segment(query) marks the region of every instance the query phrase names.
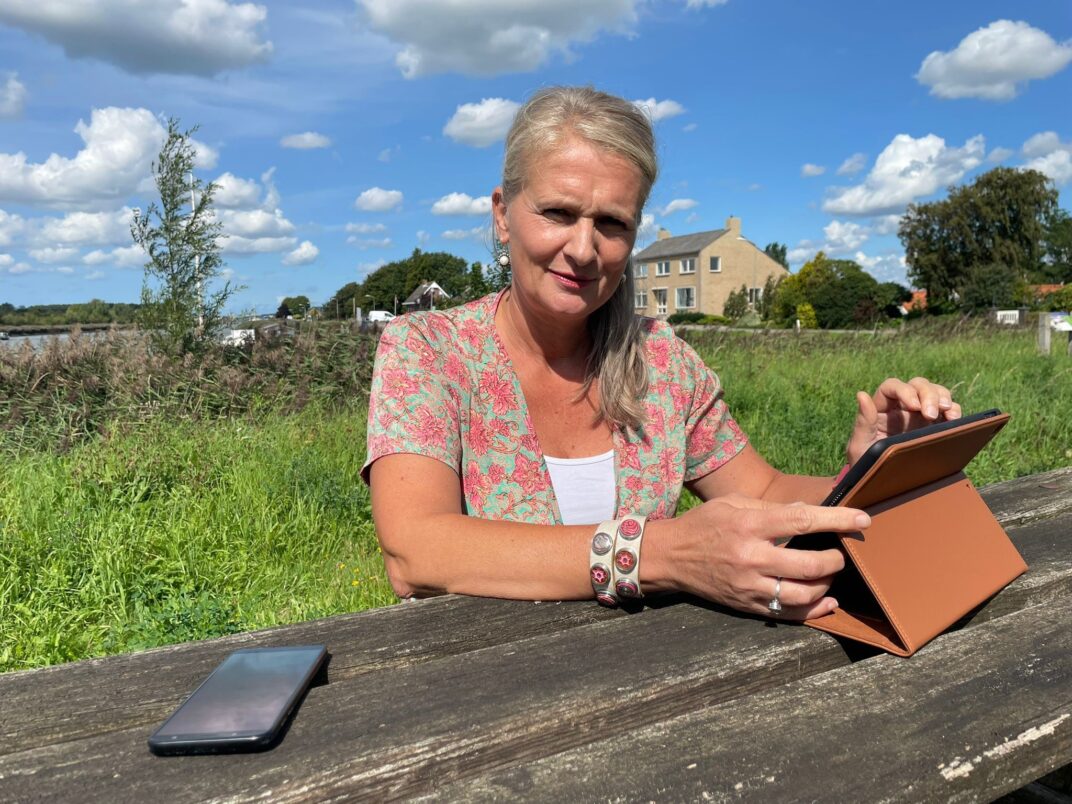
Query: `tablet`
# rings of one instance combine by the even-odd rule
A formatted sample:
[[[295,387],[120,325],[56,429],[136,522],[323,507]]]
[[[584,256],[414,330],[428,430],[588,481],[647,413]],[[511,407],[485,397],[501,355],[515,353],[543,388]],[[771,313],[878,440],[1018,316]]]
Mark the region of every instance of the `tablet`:
[[[981,421],[994,420],[994,425],[1000,421],[1002,427],[1008,417],[1003,415],[999,409],[994,408],[983,412],[941,422],[888,437],[875,442],[856,462],[823,502],[823,506],[837,506],[857,485],[888,450],[897,445],[919,440],[942,433],[951,433],[963,429],[971,428]],[[997,432],[998,426],[992,432]]]

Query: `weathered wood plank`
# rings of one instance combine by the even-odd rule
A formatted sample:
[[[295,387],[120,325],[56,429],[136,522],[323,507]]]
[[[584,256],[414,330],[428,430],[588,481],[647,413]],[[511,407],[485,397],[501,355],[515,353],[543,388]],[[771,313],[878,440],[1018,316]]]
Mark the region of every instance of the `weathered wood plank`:
[[[1052,471],[1015,479],[986,487],[980,492],[996,518],[1007,528],[1033,521],[1048,519],[1072,511],[1072,466]]]
[[[784,801],[985,801],[1025,784],[1072,759],[1072,603],[1071,599],[1018,612],[938,639],[909,660],[886,656],[631,732],[615,731],[613,739],[437,789],[431,797],[446,800],[634,801],[729,800]]]
[[[82,792],[116,801],[133,800],[152,794],[186,801],[219,795],[242,801],[266,794],[284,800],[347,794],[389,799],[431,792],[440,784],[596,741],[604,734],[617,734],[849,664],[849,656],[833,638],[792,624],[773,626],[699,605],[668,605],[631,617],[605,619],[558,633],[540,635],[419,663],[342,676],[331,670],[331,684],[311,691],[287,739],[270,756],[163,759],[150,758],[143,743],[151,729],[190,687],[179,691],[159,715],[143,725],[64,745],[53,745],[51,739],[0,759],[0,774],[33,774],[13,790],[22,794],[35,785],[61,796]],[[1020,606],[1052,595],[1055,584],[1069,591],[1072,568],[1060,538],[1072,528],[1072,515],[1018,529],[1015,538],[1046,584],[1028,583],[1033,574],[1021,578]],[[346,665],[348,645],[341,632],[329,641],[337,660]],[[979,624],[989,619],[985,608],[975,619]],[[493,610],[502,603],[481,601]],[[117,689],[115,708],[123,706]]]

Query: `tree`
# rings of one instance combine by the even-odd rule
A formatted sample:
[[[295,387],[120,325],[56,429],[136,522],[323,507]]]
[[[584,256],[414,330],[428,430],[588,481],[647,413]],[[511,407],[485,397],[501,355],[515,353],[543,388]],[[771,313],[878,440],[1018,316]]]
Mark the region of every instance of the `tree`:
[[[999,263],[993,263],[982,265],[974,265],[969,268],[961,285],[959,304],[962,309],[968,312],[976,312],[1012,306],[1014,302],[1016,283],[1014,276],[1007,266]]]
[[[772,259],[779,263],[788,270],[789,266],[787,255],[787,245],[776,242],[771,242],[764,248],[764,252]]]
[[[1057,210],[1057,193],[1048,178],[1037,171],[998,167],[977,177],[971,184],[951,189],[946,200],[909,206],[897,232],[904,246],[911,280],[928,291],[928,308],[961,296],[973,273],[985,266],[1004,265],[1012,281],[1026,281],[1039,274],[1043,260],[1047,222],[1053,220]]]
[[[784,278],[783,276],[776,277],[771,273],[765,281],[757,307],[761,320],[768,321],[773,317],[775,301],[779,285],[780,285]]]
[[[310,309],[310,301],[306,295],[299,295],[292,297],[285,297],[281,303],[281,307],[286,306],[289,310],[289,315],[305,315]]]
[[[424,281],[435,282],[452,296],[447,304],[453,304],[465,299],[465,291],[472,281],[472,270],[462,258],[443,252],[423,252],[416,248],[409,258],[384,265],[370,274],[360,283],[349,283],[339,290],[323,307],[325,315],[335,317],[338,301],[338,315],[344,318],[353,315],[354,303],[359,310],[382,309],[394,312],[396,298],[399,305]]]
[[[275,314],[275,318],[280,319],[287,319],[292,315],[292,311],[285,299],[279,306]]]
[[[795,274],[786,277],[778,284],[771,307],[770,317],[786,325],[792,325],[796,319],[801,319],[800,311],[805,305],[809,316],[814,316],[816,326],[826,329],[873,325],[882,316],[900,315],[895,306],[901,301],[910,297],[910,291],[895,283],[879,283],[858,264],[852,260],[830,259],[820,252]]]
[[[202,349],[218,328],[224,305],[237,289],[226,282],[216,290],[206,290],[220,274],[223,266],[217,242],[222,226],[211,211],[216,184],[205,184],[193,174],[195,150],[190,138],[197,128],[181,132],[177,119],[168,120],[167,138],[152,169],[160,199],[151,203],[145,212],[135,210],[131,230],[132,239],[147,253],[138,323],[149,333],[155,346],[171,354],[179,354]]]
[[[1047,222],[1044,243],[1045,256],[1040,271],[1042,280],[1051,283],[1055,282],[1066,283],[1072,282],[1072,217],[1064,209],[1057,209]]]
[[[725,317],[735,321],[743,317],[748,312],[748,291],[746,286],[742,284],[741,288],[730,292],[725,302],[723,313]]]

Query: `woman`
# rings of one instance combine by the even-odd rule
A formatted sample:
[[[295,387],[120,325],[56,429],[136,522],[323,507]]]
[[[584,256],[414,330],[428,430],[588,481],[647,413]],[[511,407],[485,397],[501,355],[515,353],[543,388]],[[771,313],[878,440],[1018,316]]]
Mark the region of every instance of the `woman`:
[[[513,274],[506,291],[447,311],[403,316],[388,325],[381,338],[372,388],[367,463],[374,517],[391,583],[401,597],[448,592],[523,599],[597,598],[608,603],[621,595],[681,590],[748,612],[805,620],[831,612],[838,603],[826,593],[843,560],[839,550],[802,551],[775,546],[784,536],[821,531],[856,532],[870,525],[864,511],[814,506],[829,492],[833,479],[783,475],[760,458],[728,413],[716,375],[665,324],[634,316],[630,260],[642,211],[658,171],[650,122],[629,102],[586,88],[553,88],[539,92],[521,108],[507,137],[502,184],[492,194],[495,236]],[[873,396],[857,394],[859,412],[846,451],[851,464],[879,437],[961,414],[947,389],[919,378],[908,383],[887,379]],[[683,484],[705,502],[681,516],[673,517]],[[620,548],[625,543],[632,549],[619,566]]]

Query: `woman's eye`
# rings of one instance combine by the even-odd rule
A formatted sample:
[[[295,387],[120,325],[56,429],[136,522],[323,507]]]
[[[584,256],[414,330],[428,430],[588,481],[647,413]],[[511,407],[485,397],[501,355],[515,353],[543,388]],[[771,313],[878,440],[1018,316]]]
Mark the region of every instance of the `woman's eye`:
[[[568,211],[560,208],[551,208],[544,210],[543,214],[547,217],[557,220],[565,219],[569,217]]]

